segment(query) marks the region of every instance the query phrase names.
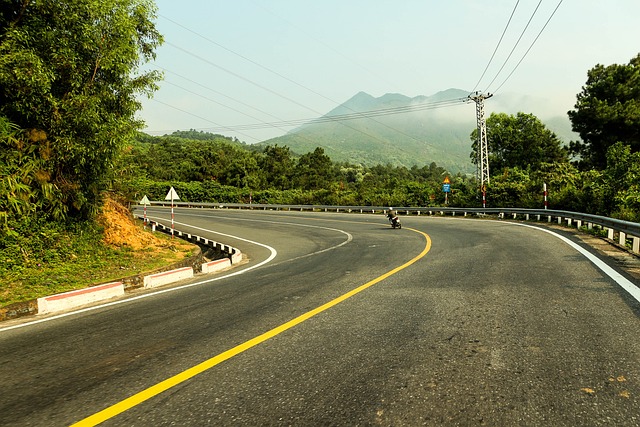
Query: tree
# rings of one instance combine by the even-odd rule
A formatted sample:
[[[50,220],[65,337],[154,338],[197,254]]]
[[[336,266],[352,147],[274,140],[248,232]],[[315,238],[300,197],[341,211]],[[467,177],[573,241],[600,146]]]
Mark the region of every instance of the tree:
[[[580,156],[579,165],[581,169],[595,168],[602,171],[606,166],[606,154],[608,149],[618,141],[630,146],[632,152],[640,152],[640,53],[626,65],[615,64],[606,67],[599,64],[589,71],[586,84],[578,95],[574,110],[568,112],[572,125],[573,130],[580,135],[582,142],[572,142],[570,146],[571,153]]]
[[[107,186],[111,166],[124,145],[143,124],[134,117],[141,106],[137,98],[140,94],[151,94],[160,75],[154,71],[136,74],[141,64],[155,57],[154,49],[163,41],[152,22],[156,8],[151,0],[60,0],[22,1],[0,0],[2,4],[0,15],[0,115],[20,128],[39,134],[38,138],[24,138],[23,144],[35,144],[39,149],[26,150],[35,154],[47,146],[40,178],[53,186],[56,195],[63,208],[56,213],[81,218],[89,218],[99,206],[100,194]]]
[[[543,163],[568,162],[568,152],[556,135],[548,129],[535,115],[519,112],[516,116],[499,113],[492,113],[486,122],[487,132],[487,144],[489,160],[489,169],[491,173],[501,174],[504,169],[516,167],[535,170]],[[473,143],[471,157],[475,163],[477,159],[477,129],[472,132],[471,137]]]
[[[640,221],[640,152],[631,153],[631,147],[620,142],[613,144],[608,150],[606,156],[607,162],[607,166],[603,173],[604,183],[603,187],[604,191],[602,202],[603,202],[605,212],[619,218],[634,221]]]
[[[309,190],[325,188],[328,186],[332,177],[332,161],[324,152],[323,148],[317,147],[313,152],[307,153],[300,157],[294,171],[294,182],[296,187]]]
[[[282,147],[277,145],[265,147],[262,158],[260,160],[259,164],[266,176],[266,181],[271,188],[282,190],[286,190],[292,188],[292,177],[294,165],[294,161],[291,157],[290,149],[286,146]]]

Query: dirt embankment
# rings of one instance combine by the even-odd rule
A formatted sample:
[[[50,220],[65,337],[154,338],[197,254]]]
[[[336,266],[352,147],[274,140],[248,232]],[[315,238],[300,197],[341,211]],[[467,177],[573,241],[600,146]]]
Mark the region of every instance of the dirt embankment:
[[[129,247],[135,251],[143,249],[147,250],[154,249],[166,248],[168,244],[167,240],[159,238],[153,234],[146,232],[136,225],[128,209],[124,206],[112,198],[106,198],[103,207],[102,211],[98,218],[99,223],[104,227],[104,242],[110,245],[118,247]],[[177,242],[170,242],[173,244]]]

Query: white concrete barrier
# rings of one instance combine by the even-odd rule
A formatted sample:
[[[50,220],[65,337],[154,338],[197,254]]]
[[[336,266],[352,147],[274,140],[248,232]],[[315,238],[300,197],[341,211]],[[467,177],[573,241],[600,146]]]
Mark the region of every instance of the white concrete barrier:
[[[232,264],[236,264],[242,261],[242,254],[240,250],[238,249],[232,249],[233,251],[233,253],[231,257],[231,262]]]
[[[152,288],[160,286],[184,279],[191,278],[194,276],[193,269],[192,267],[184,267],[181,268],[145,276],[143,282],[145,288]]]
[[[114,282],[88,288],[66,292],[37,299],[38,309],[38,314],[43,314],[61,311],[71,309],[83,305],[115,297],[124,295],[124,286],[122,282]]]
[[[220,259],[208,262],[202,264],[202,273],[205,274],[211,273],[222,270],[226,268],[231,266],[231,261],[227,258],[223,258],[225,259]]]

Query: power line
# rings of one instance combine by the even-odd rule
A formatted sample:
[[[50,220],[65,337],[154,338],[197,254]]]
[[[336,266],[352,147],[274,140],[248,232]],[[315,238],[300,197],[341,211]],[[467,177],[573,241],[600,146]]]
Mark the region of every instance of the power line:
[[[498,71],[487,87],[486,92],[488,91],[491,86],[495,81],[502,71],[511,57],[516,48],[527,30],[538,10],[543,0],[540,0],[534,11],[528,21],[525,27],[513,47],[511,51]]]
[[[316,111],[311,108],[255,82],[234,72],[214,63],[175,44],[167,42],[167,44],[195,58],[260,88],[317,114],[322,116],[322,113]],[[198,33],[183,26],[170,19],[163,16],[164,18],[210,42],[266,70],[275,74],[284,79],[301,87],[326,99],[337,104],[337,102],[330,99],[268,68],[261,65],[256,62],[225,47],[203,36]],[[375,115],[368,117],[346,106],[346,108],[359,115],[360,118],[367,118],[393,131],[403,135],[417,142],[421,142],[415,138],[398,129],[396,129],[374,119]],[[389,143],[360,129],[354,128],[333,118],[332,121],[337,122],[344,126],[384,143]],[[243,130],[271,128],[287,125],[284,123],[270,123],[266,124],[262,123],[259,127],[248,127]],[[231,129],[232,127],[224,125],[223,129]],[[306,120],[298,124],[304,124],[310,120]]]
[[[184,80],[200,87],[225,98],[235,102],[246,107],[277,120],[283,121],[284,120],[270,113],[260,109],[254,106],[237,99],[229,96],[210,87],[195,81],[194,80],[175,72],[161,66],[156,63],[152,64],[157,68],[165,72],[169,73],[178,77]],[[241,113],[247,116],[253,118],[253,117],[245,113]],[[228,106],[223,104],[227,108],[233,109]]]
[[[226,126],[221,125],[207,118],[205,118],[175,106],[158,100],[152,97],[152,101],[184,113],[197,118],[211,123],[218,126],[222,129],[226,129],[227,130],[232,131],[234,130]],[[258,139],[247,134],[241,132],[237,132],[246,137],[254,140],[259,141]]]
[[[471,93],[475,91],[484,77],[488,69],[494,58],[496,53],[500,46],[513,17],[518,6],[520,0],[518,0],[516,3],[507,23],[493,53],[482,74],[478,81],[472,90]]]
[[[560,6],[564,0],[560,0],[558,4],[542,28],[529,47],[522,57],[511,72],[506,78],[496,89],[494,93],[498,91],[506,82],[513,74],[532,48],[550,21],[553,17]]]
[[[396,86],[396,85],[359,63],[355,61],[350,57],[344,54],[336,49],[303,29],[264,6],[264,4],[257,3],[254,1],[253,3],[273,16],[274,16],[281,20],[293,28],[322,45],[342,58],[358,67],[372,76],[382,81],[391,86]]]
[[[232,50],[227,48],[212,40],[164,16],[162,17],[211,43],[224,49],[229,52],[282,78],[319,96],[336,104],[340,104],[339,103],[309,88],[290,79],[283,75],[264,66]],[[319,115],[323,114],[310,108],[255,82],[229,70],[172,43],[167,42],[167,44],[176,48],[191,56],[230,74],[242,80],[250,83],[258,87],[284,99],[294,103]],[[416,142],[420,142],[413,137],[400,130],[378,121],[371,116],[369,119],[397,133],[402,134]],[[382,142],[382,140],[359,129],[353,128],[343,123],[340,123],[344,126],[378,140]],[[349,107],[346,108],[357,113],[359,113]],[[268,125],[265,127],[272,127],[274,126]]]
[[[268,129],[269,128],[282,128],[326,123],[347,121],[359,119],[371,119],[375,117],[387,116],[415,112],[431,110],[459,105],[468,102],[468,98],[466,97],[405,106],[388,108],[336,115],[324,115],[318,118],[308,118],[302,119],[284,120],[273,122],[263,122],[258,119],[258,123],[246,124],[241,124],[225,126],[217,124],[218,128],[232,131]],[[174,86],[214,103],[221,104],[216,101],[178,85],[170,83]],[[404,134],[410,137],[415,140],[412,136]],[[194,115],[196,117],[201,118],[200,116]],[[377,123],[384,124],[376,121]]]
[[[412,112],[431,110],[441,108],[458,105],[468,102],[468,98],[461,98],[422,104],[411,106],[406,106],[383,109],[365,111],[338,115],[324,116],[319,118],[309,119],[290,120],[281,122],[259,123],[229,126],[234,129],[251,130],[262,129],[272,127],[290,127],[295,126],[319,124],[331,122],[339,122],[360,119],[370,119],[377,117],[401,114]],[[385,124],[375,121],[383,125]]]
[[[313,112],[317,114],[321,114],[313,109],[277,92],[241,75],[232,71],[196,54],[170,42],[164,42],[167,44],[207,64],[225,72],[241,80],[251,84],[261,89],[279,97],[303,108]]]

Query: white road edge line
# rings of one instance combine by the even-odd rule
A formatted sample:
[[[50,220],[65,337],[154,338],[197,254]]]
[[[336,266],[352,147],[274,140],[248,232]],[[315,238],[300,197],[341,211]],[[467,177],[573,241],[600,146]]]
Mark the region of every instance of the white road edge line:
[[[224,279],[230,277],[242,274],[262,266],[272,261],[277,256],[277,251],[273,248],[264,244],[246,239],[205,229],[199,228],[201,230],[221,235],[254,244],[266,248],[270,251],[270,256],[265,260],[255,265],[233,273],[197,282],[171,288],[153,291],[154,292],[94,306],[57,315],[32,321],[3,328],[0,328],[0,333],[9,330],[21,328],[62,318],[87,312],[107,307],[126,303],[162,294],[176,291]]]
[[[202,281],[176,287],[160,290],[150,293],[94,306],[28,322],[23,323],[3,328],[0,328],[0,332],[16,329],[50,321],[107,307],[121,304],[161,294],[197,286],[242,274],[262,266],[270,262],[277,256],[277,252],[274,248],[262,243],[223,233],[214,231],[183,223],[175,222],[175,224],[182,225],[195,229],[242,241],[266,248],[271,252],[270,256],[265,260],[255,265],[236,272]],[[342,233],[347,235],[347,240],[338,245],[309,254],[295,258],[298,259],[325,252],[342,246],[352,241],[352,235],[345,231],[333,228],[310,225],[261,220],[248,220],[251,221],[270,222],[280,224],[294,225],[304,227],[319,228]]]
[[[550,230],[532,225],[519,223],[507,222],[507,223],[536,229],[553,235],[566,243],[578,251],[609,277],[617,283],[635,299],[640,303],[640,288],[639,288],[626,278],[599,258],[588,251],[576,243],[565,237]]]

